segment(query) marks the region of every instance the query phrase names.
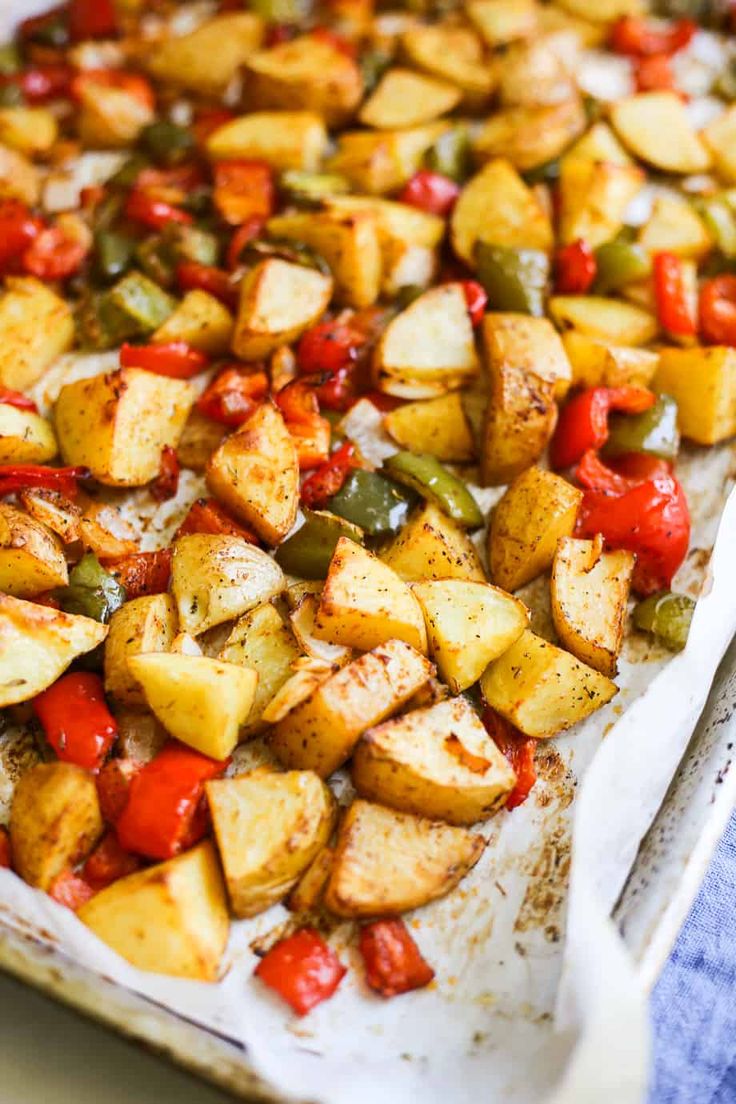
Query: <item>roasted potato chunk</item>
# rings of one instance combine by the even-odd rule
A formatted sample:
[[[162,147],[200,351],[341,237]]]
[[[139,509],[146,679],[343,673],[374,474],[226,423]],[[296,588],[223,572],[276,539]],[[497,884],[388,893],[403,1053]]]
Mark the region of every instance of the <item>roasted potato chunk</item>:
[[[374,195],[382,195],[399,190],[420,167],[425,153],[448,127],[447,122],[434,122],[417,127],[378,132],[364,131],[343,132],[337,139],[337,151],[328,164],[330,170],[346,177],[357,191],[362,191]]]
[[[50,529],[21,510],[4,503],[0,503],[0,590],[20,598],[29,598],[68,583],[68,575],[65,555],[61,543]]]
[[[360,796],[398,810],[458,825],[469,825],[488,818],[502,805],[516,781],[515,773],[484,727],[475,711],[462,696],[404,714],[367,731],[357,745],[352,766],[352,780]]]
[[[168,652],[177,632],[176,609],[173,598],[167,594],[158,594],[132,599],[114,612],[110,620],[109,635],[105,651],[104,675],[106,692],[119,704],[134,708],[145,708],[147,703],[142,687],[129,665],[129,660],[135,656],[148,653]]]
[[[380,553],[380,558],[394,570],[405,581],[423,581],[429,579],[455,578],[485,581],[485,575],[475,547],[467,532],[448,517],[434,504],[428,502],[413,514],[400,532]]]
[[[337,543],[321,595],[314,623],[314,634],[318,639],[367,651],[392,639],[403,640],[419,651],[427,653],[427,637],[421,608],[410,588],[394,571],[369,551],[348,538],[342,536]]]
[[[524,182],[510,163],[502,158],[491,161],[465,185],[453,209],[450,224],[452,245],[459,257],[472,267],[475,261],[475,248],[478,241],[514,248],[529,248],[547,251],[552,248],[553,234],[549,217],[532,190]]]
[[[498,63],[498,88],[497,93],[501,103],[506,106],[539,106],[559,104],[575,97],[577,93],[575,82],[572,75],[554,47],[554,41],[547,36],[539,36],[526,40],[518,41],[510,45],[500,57]]]
[[[229,756],[238,742],[239,731],[249,715],[254,699],[258,677],[256,672],[248,668],[220,661],[201,654],[135,654],[128,659],[128,668],[141,687],[147,703],[164,728],[175,738],[214,759],[223,760]]]
[[[288,771],[283,773],[261,768],[232,778],[216,780],[206,783],[206,791],[232,911],[236,917],[250,917],[264,911],[285,897],[327,842],[332,832],[336,816],[335,799],[326,784],[311,771]]]
[[[517,39],[524,39],[535,34],[538,28],[538,8],[535,0],[471,0],[466,6],[467,15],[489,45],[495,47],[505,45]]]
[[[268,554],[239,537],[220,534],[191,534],[182,536],[175,542],[172,562],[171,587],[181,630],[197,635],[224,622],[238,617],[280,593],[286,587],[282,570]]]
[[[506,491],[493,512],[489,532],[488,554],[492,578],[497,585],[508,591],[514,591],[551,567],[559,538],[571,536],[583,493],[560,476],[533,466],[520,475]]]
[[[334,850],[330,847],[324,847],[305,871],[298,883],[291,892],[285,904],[290,911],[297,913],[302,913],[314,910],[320,903],[330,874],[334,857]]]
[[[346,645],[332,643],[315,635],[315,624],[321,598],[316,594],[304,593],[289,614],[289,620],[294,636],[305,656],[335,668],[343,666],[355,657],[353,648]]]
[[[5,281],[5,289],[0,298],[0,385],[22,391],[36,383],[56,359],[71,348],[74,342],[75,330],[71,309],[65,301],[47,286],[34,278],[8,277]]]
[[[635,165],[593,161],[572,152],[563,158],[560,171],[559,190],[560,213],[559,234],[561,242],[567,244],[582,238],[594,248],[614,238],[621,229],[627,208],[644,183],[644,173]]]
[[[393,640],[361,656],[320,683],[309,696],[284,716],[274,727],[271,734],[271,748],[288,768],[313,770],[322,778],[328,777],[350,756],[362,732],[386,718],[402,706],[430,677],[433,667],[420,653],[402,641]]]
[[[485,847],[484,838],[461,827],[454,827],[357,799],[348,810],[340,826],[334,862],[325,897],[326,907],[336,915],[349,918],[394,915],[421,906],[450,892],[478,861]]]
[[[59,130],[56,118],[48,108],[19,106],[0,108],[0,143],[29,156],[46,153],[52,148],[58,137]]]
[[[460,101],[462,94],[458,87],[445,81],[417,73],[409,69],[397,67],[386,71],[376,87],[362,106],[359,117],[362,124],[379,129],[390,129],[417,126],[429,122],[453,110]]]
[[[227,433],[226,427],[203,415],[194,407],[190,413],[184,426],[176,450],[178,461],[182,467],[196,471],[204,471],[213,452],[219,447]]]
[[[568,652],[546,641],[528,630],[502,656],[489,666],[481,679],[481,691],[486,702],[527,736],[539,739],[551,737],[584,719],[611,700],[618,688],[610,679],[574,657]]]
[[[55,421],[61,454],[67,464],[87,466],[98,481],[109,486],[131,487],[142,486],[154,479],[159,471],[162,450],[165,446],[176,447],[194,399],[192,384],[136,368],[123,368],[114,372],[76,381],[62,386],[55,407]]]
[[[89,772],[75,765],[56,761],[34,765],[22,775],[15,788],[10,817],[10,832],[14,869],[28,884],[47,891],[55,878],[64,870],[75,865],[88,854],[104,830],[94,779]]]
[[[676,399],[678,410],[678,425],[683,436],[699,444],[711,445],[736,435],[736,352],[732,347],[713,346],[687,349],[666,348],[662,350],[653,386]]]
[[[38,605],[0,593],[0,708],[26,701],[35,696],[52,684],[77,657],[91,651],[104,640],[108,633],[108,627],[90,618],[68,614],[50,607]]]
[[[688,201],[671,196],[659,196],[655,199],[650,217],[639,233],[638,243],[653,254],[661,251],[672,252],[680,256],[691,259],[700,259],[713,248],[713,239],[706,225]]]
[[[483,126],[473,142],[473,151],[480,162],[504,156],[518,171],[529,171],[557,158],[585,129],[586,117],[580,98],[575,96],[568,100],[556,104],[526,107],[512,107],[493,114]]]
[[[262,715],[265,708],[292,674],[292,665],[301,653],[292,633],[280,614],[270,602],[265,602],[246,613],[238,620],[218,656],[220,660],[254,670],[258,677],[254,699],[244,730],[245,735],[253,735],[264,727]]]
[[[528,625],[529,614],[523,603],[490,584],[461,579],[443,579],[413,584],[413,591],[424,613],[431,654],[443,679],[454,694],[465,690],[478,680],[488,664],[504,652],[521,634]]]
[[[56,439],[52,426],[46,419],[31,411],[20,409],[6,403],[0,403],[0,463],[43,464],[54,458],[58,450]]]
[[[658,323],[650,312],[632,304],[600,296],[589,295],[585,296],[553,296],[548,303],[549,313],[560,330],[569,329],[612,344],[637,346],[649,343],[657,336]]]
[[[432,455],[442,461],[461,463],[471,461],[475,455],[475,446],[472,430],[459,392],[452,392],[430,400],[405,403],[385,415],[383,425],[400,447]]]
[[[610,115],[614,128],[623,142],[637,157],[666,172],[688,174],[706,171],[710,167],[711,158],[708,148],[691,125],[682,100],[675,91],[655,91],[640,93],[617,100],[611,106]],[[666,134],[666,141],[661,140]]]
[[[274,258],[269,258],[261,262],[249,271],[241,283],[240,300],[232,344],[233,350],[238,357],[247,361],[266,357],[282,345],[290,343],[323,315],[332,295],[333,283],[331,278],[315,270]]]
[[[276,545],[288,535],[296,519],[299,494],[299,464],[295,445],[278,408],[265,402],[259,406],[237,431],[224,440],[207,464],[207,483],[213,494],[225,507],[251,527],[269,544]]]
[[[263,20],[257,15],[250,12],[228,12],[209,19],[189,33],[169,38],[154,47],[147,60],[147,69],[158,79],[186,90],[217,97],[223,93],[239,69],[260,46],[263,38],[264,28]]]
[[[35,206],[38,202],[41,190],[39,169],[28,159],[16,150],[0,145],[0,197],[19,199],[31,206]]]
[[[613,387],[633,386],[648,387],[654,376],[659,363],[659,354],[653,350],[615,345],[573,330],[563,333],[562,339],[572,370],[572,381],[574,385],[586,387],[602,386]]]
[[[173,312],[152,336],[152,342],[163,344],[179,341],[183,341],[193,348],[214,357],[223,357],[228,354],[232,337],[234,324],[232,314],[213,296],[204,291],[197,289],[188,292]]]
[[[420,25],[410,27],[401,37],[401,51],[412,65],[436,77],[449,81],[464,91],[464,104],[473,110],[482,107],[488,99],[495,85],[495,77],[491,67],[483,56],[482,45],[477,35],[469,28],[457,25]]]
[[[702,135],[706,145],[712,156],[715,168],[719,176],[729,183],[736,183],[736,105],[731,105],[728,109],[714,118],[705,128]]]
[[[297,169],[316,172],[327,149],[328,135],[321,117],[310,111],[277,112],[256,112],[234,119],[215,130],[207,140],[207,152],[212,160],[245,159],[263,159],[278,170]]]
[[[110,947],[137,968],[203,982],[216,980],[229,933],[229,919],[225,891],[214,846],[211,841],[205,841],[196,847],[166,862],[152,866],[118,880],[97,894],[77,912],[79,919]]]
[[[110,86],[101,80],[89,79],[79,84],[77,126],[79,137],[84,146],[91,149],[122,149],[134,143],[143,128],[154,121],[155,115],[153,107],[139,96],[124,88]]]
[[[634,553],[622,550],[604,552],[602,538],[594,541],[563,538],[558,545],[553,564],[551,582],[552,615],[557,633],[563,646],[580,660],[609,677],[615,676],[624,633],[628,597],[635,560]]]

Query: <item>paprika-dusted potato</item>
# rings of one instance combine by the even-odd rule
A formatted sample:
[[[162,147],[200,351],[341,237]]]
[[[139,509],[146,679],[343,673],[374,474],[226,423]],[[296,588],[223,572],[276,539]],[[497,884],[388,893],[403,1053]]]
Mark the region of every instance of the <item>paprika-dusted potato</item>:
[[[19,409],[9,404],[0,402],[0,463],[38,464],[47,462],[56,456],[58,448],[54,431],[50,423],[44,418],[30,410]]]
[[[434,503],[427,502],[415,512],[397,535],[380,551],[380,558],[394,570],[405,581],[422,581],[428,579],[457,578],[484,581],[486,577],[475,546],[465,530],[450,518]]]
[[[217,97],[222,94],[240,67],[261,45],[264,31],[264,21],[253,12],[224,12],[208,20],[187,34],[170,37],[154,46],[146,61],[148,71],[158,79],[183,89]]]
[[[572,371],[572,380],[574,385],[589,387],[599,386],[616,387],[628,386],[649,387],[660,361],[658,351],[612,344],[571,329],[562,335],[562,339]]]
[[[206,145],[208,155],[214,161],[236,159],[265,159],[277,170],[298,169],[308,171],[317,171],[328,146],[328,135],[323,121],[319,115],[309,111],[263,111],[238,117],[220,126],[208,137]]]
[[[229,920],[225,890],[213,842],[206,840],[194,848],[172,859],[119,879],[97,894],[77,911],[78,918],[110,947],[137,968],[205,982],[216,981],[229,933]]]
[[[48,606],[39,605],[0,593],[0,708],[29,700],[53,683],[77,657],[91,651],[108,636],[108,627],[90,618],[66,613]]]
[[[65,384],[59,393],[54,412],[60,450],[66,464],[87,466],[98,481],[108,486],[127,487],[142,486],[154,479],[159,471],[162,450],[165,446],[176,447],[194,399],[194,391],[188,382],[136,368],[123,368],[116,371]]]
[[[278,691],[292,674],[292,665],[301,653],[293,634],[281,615],[271,602],[264,602],[240,617],[218,655],[218,659],[254,670],[258,677],[254,699],[244,730],[246,735],[253,735],[264,727],[262,719],[263,711]]]
[[[356,800],[349,808],[340,826],[333,865],[325,896],[325,904],[330,911],[341,917],[361,917],[394,915],[420,906],[445,895],[458,884],[479,859],[485,847],[484,838],[463,828],[396,811],[362,800]]]
[[[92,74],[79,81],[77,87],[79,110],[77,125],[79,137],[84,146],[91,149],[122,149],[135,142],[142,129],[154,121],[155,115],[153,105],[126,88],[113,86],[103,80],[95,79]]]
[[[231,778],[214,780],[206,783],[206,793],[233,914],[238,917],[250,917],[262,912],[285,897],[327,842],[332,832],[336,816],[336,803],[331,791],[317,775],[310,771],[279,772],[261,768]]]
[[[38,202],[41,189],[39,169],[27,158],[21,153],[6,146],[0,145],[0,197],[18,199],[32,206]]]
[[[239,306],[232,343],[233,352],[243,360],[254,360],[267,356],[279,347],[292,341],[303,331],[319,319],[329,303],[333,289],[333,279],[317,271],[276,258],[270,258],[261,262],[250,270],[241,283]]]
[[[57,358],[71,348],[74,342],[75,330],[71,307],[50,288],[38,280],[28,277],[7,277],[0,298],[0,385],[21,391],[37,382]]]
[[[317,634],[315,626],[318,610],[320,606],[320,598],[319,594],[304,593],[296,602],[289,614],[289,623],[300,648],[306,657],[337,667],[343,666],[354,658],[354,651],[352,647],[341,644],[333,643]],[[322,635],[329,635],[329,623],[328,632]]]
[[[423,157],[436,140],[449,127],[447,122],[438,121],[415,127],[381,131],[346,131],[337,137],[337,150],[327,163],[330,170],[347,178],[356,190],[374,195],[383,195],[399,190],[421,166]]]
[[[644,184],[645,176],[641,169],[634,165],[594,161],[570,152],[562,158],[558,191],[560,204],[559,237],[564,245],[582,238],[593,248],[613,239],[622,227],[627,208]]]
[[[559,539],[572,535],[583,492],[558,475],[533,466],[520,475],[507,490],[493,511],[488,538],[488,554],[492,580],[506,591],[514,591],[551,567]]]
[[[569,653],[527,630],[503,655],[489,666],[480,681],[481,691],[486,703],[527,736],[539,739],[551,737],[582,720],[611,700],[618,691],[614,682]]]
[[[398,709],[431,678],[432,666],[418,651],[402,641],[391,640],[358,658],[324,680],[303,700],[274,725],[270,738],[271,749],[288,768],[313,770],[322,778],[328,777],[349,757],[361,733]]]
[[[145,708],[147,703],[143,689],[128,663],[131,657],[142,654],[169,651],[177,632],[177,614],[174,600],[169,594],[154,594],[140,597],[127,602],[114,612],[110,620],[109,635],[105,651],[104,675],[106,692],[112,696],[118,704],[136,708]]]
[[[452,392],[433,399],[402,404],[384,416],[384,427],[395,441],[403,448],[432,455],[442,461],[461,463],[471,461],[475,454],[475,446],[471,427],[460,393]]]
[[[207,467],[207,482],[212,493],[229,511],[242,520],[270,545],[277,545],[288,535],[296,519],[299,491],[299,466],[296,446],[276,405],[265,403],[256,408],[250,417],[213,452]]]
[[[662,251],[675,253],[679,256],[698,260],[710,252],[713,247],[713,238],[705,223],[687,200],[667,195],[656,197],[650,217],[639,232],[638,243],[652,254]]]
[[[22,775],[15,788],[11,809],[10,830],[14,869],[30,885],[47,891],[58,874],[82,861],[103,833],[103,825],[94,778],[89,772],[75,765],[56,761],[34,765]]]
[[[387,70],[360,110],[359,118],[364,125],[380,129],[389,129],[414,126],[426,123],[453,110],[462,98],[461,90],[452,84],[405,68],[395,67]]]
[[[468,16],[488,44],[493,47],[507,44],[517,39],[523,39],[534,34],[538,28],[538,12],[535,0],[471,0],[466,6]]]
[[[285,902],[286,908],[295,913],[300,913],[312,911],[318,906],[322,899],[331,870],[334,857],[334,849],[330,847],[323,847],[303,874]]]
[[[464,187],[453,209],[450,225],[452,245],[459,257],[472,267],[475,262],[475,249],[477,242],[482,241],[511,248],[527,248],[549,251],[554,243],[550,217],[507,159],[495,159],[488,162]]]
[[[187,293],[174,311],[154,333],[152,339],[154,343],[166,344],[177,341],[184,341],[194,349],[214,357],[222,357],[228,354],[234,326],[232,315],[214,296],[200,289],[195,289]]]
[[[526,172],[556,159],[571,142],[584,131],[587,118],[580,97],[575,95],[568,100],[550,105],[511,107],[492,115],[474,139],[473,150],[477,160],[482,163],[497,157],[504,157],[519,171]]]
[[[43,592],[68,584],[67,564],[61,543],[50,529],[21,510],[6,503],[0,503],[0,590],[20,598],[31,598]]]
[[[465,26],[418,24],[409,27],[401,37],[401,52],[412,66],[455,85],[463,91],[463,104],[474,110],[484,106],[494,88],[496,77],[493,69],[484,57],[480,39],[474,31]]]
[[[487,732],[471,705],[461,696],[409,712],[366,731],[357,745],[352,766],[352,780],[360,796],[398,810],[445,821],[457,825],[469,825],[488,818],[503,805],[516,780],[514,770]]]

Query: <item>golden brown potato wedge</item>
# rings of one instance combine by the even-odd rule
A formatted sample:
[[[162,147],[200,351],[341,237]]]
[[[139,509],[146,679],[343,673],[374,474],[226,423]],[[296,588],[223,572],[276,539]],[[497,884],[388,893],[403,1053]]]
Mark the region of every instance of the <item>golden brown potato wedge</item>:
[[[557,4],[567,12],[593,22],[607,23],[615,20],[620,17],[641,15],[645,9],[644,3],[640,0],[596,0],[596,4],[592,4],[587,0],[556,0]]]
[[[652,253],[663,251],[672,252],[682,257],[699,260],[713,248],[713,239],[706,225],[688,201],[674,196],[659,196],[655,199],[650,217],[640,231],[638,238],[639,244]]]
[[[570,149],[565,155],[564,164],[574,159],[598,163],[605,163],[617,165],[633,165],[632,159],[621,144],[608,123],[598,120],[587,131]]]
[[[352,766],[353,783],[361,797],[401,811],[444,821],[456,825],[469,825],[488,818],[502,805],[516,781],[515,773],[484,727],[475,711],[462,696],[407,713],[367,731],[357,745]]]
[[[699,444],[711,445],[736,435],[736,352],[733,348],[721,346],[685,349],[666,348],[661,350],[659,364],[654,380],[654,387],[674,397],[678,407],[678,425],[683,436]]]
[[[494,48],[534,35],[539,26],[538,7],[536,0],[470,0],[465,7],[467,15],[489,45]]]
[[[653,350],[615,345],[571,329],[561,336],[572,370],[572,381],[574,385],[589,387],[597,386],[618,387],[627,386],[648,387],[654,377],[659,361],[659,353]]]
[[[68,576],[66,560],[61,543],[50,529],[21,510],[6,503],[0,503],[0,590],[19,598],[31,598],[53,588],[68,585]]]
[[[89,80],[80,84],[78,98],[77,131],[83,146],[92,149],[122,149],[134,143],[143,128],[153,122],[155,114],[151,105],[130,91],[119,87],[112,87],[102,81]]]
[[[383,425],[390,435],[402,448],[432,455],[442,461],[461,463],[471,461],[475,455],[475,444],[473,434],[461,395],[456,391],[429,400],[405,403],[384,415]]]
[[[707,125],[702,133],[704,141],[712,156],[716,171],[721,178],[729,183],[736,183],[736,105],[732,105],[725,111],[716,117]]]
[[[655,91],[640,93],[617,100],[611,106],[610,115],[612,123],[618,135],[629,150],[646,162],[666,172],[688,174],[707,171],[711,162],[711,156],[706,145],[690,123],[682,99],[675,91]]]
[[[421,166],[425,153],[448,128],[448,122],[439,121],[416,127],[387,131],[345,131],[337,138],[337,151],[328,163],[329,169],[346,177],[357,191],[375,195],[383,195],[399,190]]]
[[[211,781],[206,784],[206,791],[232,911],[236,917],[250,917],[264,911],[285,897],[328,841],[336,819],[335,799],[326,784],[312,771],[277,772],[261,768],[232,778]]]
[[[484,56],[481,42],[477,34],[467,27],[447,24],[419,24],[409,28],[401,37],[401,51],[411,65],[434,76],[450,82],[460,88],[464,94],[464,104],[474,110],[483,106],[489,98],[496,82],[492,67]]]
[[[360,917],[393,915],[418,907],[447,894],[474,866],[484,850],[485,842],[482,837],[467,830],[390,809],[357,799],[348,810],[340,826],[332,871],[325,895],[325,904],[331,912],[344,917]]]
[[[559,184],[560,217],[559,228],[560,241],[567,244],[582,238],[594,248],[610,240],[620,231],[628,206],[644,184],[645,176],[641,169],[634,165],[594,161],[570,152],[562,161]]]
[[[400,67],[395,67],[387,70],[360,110],[359,118],[364,125],[378,129],[392,129],[416,126],[429,122],[453,110],[461,100],[462,92],[458,87],[450,83]]]
[[[173,599],[168,593],[139,597],[129,601],[113,613],[110,622],[110,629],[105,651],[105,690],[119,704],[134,708],[146,708],[146,700],[143,690],[128,663],[131,657],[145,653],[168,652],[177,633],[176,607]]]
[[[226,427],[203,415],[194,407],[190,413],[184,426],[176,450],[177,458],[181,467],[200,472],[205,470],[210,457],[222,442],[227,432]]]
[[[146,62],[148,70],[158,79],[186,90],[217,97],[221,95],[244,62],[260,47],[264,32],[264,21],[257,15],[250,12],[227,12],[209,19],[189,33],[169,38],[154,47]]]
[[[212,160],[247,159],[264,159],[277,170],[298,169],[317,172],[328,145],[328,137],[322,117],[311,111],[270,111],[247,114],[226,123],[213,132],[207,140],[207,153]]]
[[[240,359],[251,361],[266,357],[282,345],[290,343],[322,315],[332,297],[333,283],[331,278],[313,269],[274,258],[270,258],[261,262],[250,270],[241,283],[240,300],[232,344],[233,350]]]
[[[480,163],[499,157],[506,158],[518,171],[529,171],[557,158],[585,129],[586,117],[580,98],[576,96],[569,100],[549,105],[516,107],[511,107],[495,113],[488,119],[473,141],[473,152]]]
[[[355,657],[353,648],[345,645],[332,643],[316,634],[315,625],[320,599],[319,594],[305,593],[298,600],[289,614],[289,623],[301,650],[305,656],[335,668],[343,666]]]
[[[549,738],[579,722],[611,700],[618,688],[610,679],[574,657],[568,652],[546,641],[527,630],[507,652],[488,667],[481,680],[481,689],[485,702],[526,735],[538,739]]]
[[[301,653],[292,632],[280,614],[270,602],[264,602],[245,614],[238,620],[218,656],[220,660],[254,670],[258,674],[255,696],[244,730],[246,735],[253,735],[264,728],[262,715],[265,708],[292,674],[292,665]]]
[[[658,331],[657,321],[650,312],[632,304],[600,296],[588,295],[584,296],[553,296],[548,302],[548,310],[560,330],[572,329],[578,332],[613,344],[639,346],[653,341]]]
[[[184,341],[193,348],[214,357],[223,357],[228,354],[232,337],[234,322],[231,314],[215,297],[202,290],[196,289],[187,293],[167,320],[156,330],[151,339],[153,343],[165,344],[177,341]]]
[[[56,117],[48,108],[17,106],[0,108],[0,143],[28,156],[46,153],[52,148],[58,137],[59,129]]]
[[[573,98],[578,94],[574,79],[554,46],[554,41],[547,36],[536,36],[530,39],[517,41],[509,46],[498,60],[497,68],[498,84],[497,95],[504,106],[540,106],[558,104]]]
[[[0,403],[0,463],[43,464],[54,458],[58,450],[56,439],[53,428],[47,420],[34,412],[20,409],[6,403]]]
[[[309,912],[318,907],[322,899],[327,882],[330,875],[334,858],[334,849],[330,847],[324,847],[319,852],[290,894],[285,904],[290,911],[297,913]]]
[[[434,579],[454,578],[485,581],[485,574],[476,549],[467,532],[443,513],[438,506],[428,502],[414,513],[403,528],[380,553],[380,558],[407,582]]]
[[[22,391],[36,383],[56,359],[72,347],[75,337],[75,328],[71,309],[67,303],[50,288],[34,278],[8,277],[5,281],[5,290],[0,296],[0,385]]]
[[[10,832],[14,869],[28,884],[47,891],[55,878],[66,869],[74,866],[86,856],[103,833],[103,825],[94,778],[89,772],[75,765],[56,761],[37,764],[23,774],[15,787],[10,818]]]
[[[489,533],[488,553],[492,580],[506,591],[514,591],[551,567],[559,539],[572,535],[583,492],[553,472],[532,467],[520,475],[507,490],[493,511]]]
[[[478,241],[514,248],[552,249],[553,235],[549,217],[532,190],[524,182],[510,163],[502,158],[488,162],[464,187],[454,207],[450,222],[452,245],[459,257],[471,266],[475,263],[475,248]]]
[[[41,189],[39,169],[27,158],[16,150],[0,145],[0,197],[19,199],[31,206],[35,206],[39,201]]]

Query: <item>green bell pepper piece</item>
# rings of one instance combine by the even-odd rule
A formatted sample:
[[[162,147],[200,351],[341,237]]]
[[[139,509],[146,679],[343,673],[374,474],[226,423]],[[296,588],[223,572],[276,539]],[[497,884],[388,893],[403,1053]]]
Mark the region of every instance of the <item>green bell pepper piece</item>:
[[[120,340],[135,336],[146,336],[163,324],[176,307],[176,301],[143,273],[133,269],[101,297],[98,308],[98,314],[104,329]]]
[[[490,308],[496,311],[514,311],[540,317],[544,315],[544,302],[549,276],[550,266],[549,257],[543,251],[531,249],[513,249],[480,241],[476,248],[477,277],[488,295]]]
[[[70,38],[67,17],[66,4],[57,12],[49,12],[33,30],[28,37],[36,45],[60,49],[67,47],[70,43]]]
[[[524,180],[530,185],[546,183],[554,183],[559,179],[560,173],[560,163],[559,159],[553,159],[523,173]]]
[[[324,198],[331,196],[349,193],[350,189],[350,183],[346,178],[338,174],[313,172],[291,169],[281,173],[279,180],[279,189],[285,200],[299,206],[310,206],[319,205]]]
[[[638,603],[634,610],[633,619],[635,627],[655,636],[664,646],[673,651],[680,651],[685,647],[696,602],[687,596],[667,591],[649,596]]]
[[[603,450],[605,456],[614,457],[626,453],[637,452],[655,456],[670,460],[675,459],[679,451],[680,436],[677,423],[678,416],[677,403],[670,395],[661,394],[650,409],[640,414],[614,414],[609,419],[609,436]]]
[[[126,189],[131,188],[136,182],[138,177],[142,171],[150,166],[150,159],[139,153],[133,153],[107,181],[109,187]]]
[[[696,209],[703,219],[714,239],[718,249],[726,258],[736,257],[736,218],[731,207],[725,198],[720,196],[714,196],[700,199],[695,203]]]
[[[98,279],[106,283],[111,282],[121,277],[131,266],[136,246],[134,239],[122,233],[108,230],[103,230],[95,232],[94,245],[94,271]]]
[[[415,501],[415,495],[378,473],[357,468],[350,473],[342,488],[329,502],[329,510],[363,529],[370,536],[384,536],[397,533],[406,521],[411,508]]]
[[[312,0],[250,0],[248,7],[268,22],[274,23],[299,24],[303,23],[310,13],[312,8]]]
[[[22,59],[18,48],[15,43],[9,42],[0,45],[0,75],[5,76],[9,76],[18,73],[22,67]]]
[[[69,585],[54,592],[64,612],[82,615],[104,623],[108,622],[113,613],[124,604],[126,597],[125,588],[109,573],[103,568],[94,553],[86,553],[69,574]]]
[[[459,524],[469,528],[476,528],[482,525],[484,520],[482,512],[475,499],[462,481],[441,464],[435,457],[428,454],[416,454],[407,450],[402,450],[384,460],[383,468],[390,477],[408,486],[423,497],[435,503],[442,511]]]
[[[397,289],[392,305],[397,312],[401,312],[409,306],[426,291],[426,288],[415,284],[406,284]]]
[[[0,107],[4,108],[9,107],[18,107],[25,105],[25,98],[22,90],[17,84],[9,84],[0,88]]]
[[[595,251],[597,271],[593,289],[595,294],[607,294],[628,284],[643,280],[650,276],[652,269],[650,256],[646,250],[635,243],[626,241],[619,237],[598,247]]]
[[[338,541],[342,537],[346,537],[362,545],[364,541],[363,529],[344,518],[326,511],[304,510],[306,520],[303,526],[294,534],[285,540],[276,550],[275,559],[286,573],[306,579],[326,579],[330,562]]]
[[[175,275],[175,264],[168,245],[162,235],[155,235],[144,239],[135,246],[135,261],[146,276],[162,287],[168,289],[173,286]]]
[[[169,167],[183,162],[191,153],[195,146],[195,140],[191,130],[166,120],[159,120],[143,128],[139,137],[139,141],[144,149],[157,164]]]
[[[365,94],[371,93],[383,75],[392,63],[392,54],[379,47],[369,47],[362,50],[359,59],[359,65]]]
[[[441,174],[459,183],[463,183],[472,172],[472,158],[470,140],[467,128],[463,126],[458,126],[450,129],[441,135],[425,155],[424,162],[427,169]]]

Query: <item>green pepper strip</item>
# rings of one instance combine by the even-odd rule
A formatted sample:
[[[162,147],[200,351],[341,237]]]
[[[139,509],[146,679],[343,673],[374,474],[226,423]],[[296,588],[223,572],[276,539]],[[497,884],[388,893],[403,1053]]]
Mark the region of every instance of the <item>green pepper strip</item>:
[[[666,591],[652,595],[638,603],[634,610],[633,620],[636,627],[653,635],[666,647],[673,651],[680,651],[685,647],[696,602],[686,596]]]
[[[128,269],[132,262],[136,244],[132,238],[122,233],[106,230],[99,230],[95,235],[94,243],[95,259],[95,274],[101,281],[111,282],[120,278]]]
[[[382,536],[397,533],[406,521],[411,508],[415,501],[415,495],[376,472],[357,469],[350,473],[342,488],[329,502],[330,511],[359,526],[370,536]]]
[[[303,526],[279,546],[275,554],[275,559],[286,573],[306,579],[324,579],[327,575],[330,562],[338,541],[343,536],[363,545],[364,536],[361,529],[347,520],[325,511],[304,510],[306,520]]]
[[[603,451],[605,456],[618,456],[625,453],[639,452],[671,460],[676,458],[679,450],[680,436],[677,423],[678,413],[676,401],[671,397],[663,394],[658,397],[654,405],[645,412],[635,415],[616,414],[609,417],[609,436]]]
[[[476,249],[477,276],[488,295],[490,308],[496,311],[514,311],[541,317],[544,313],[544,301],[549,275],[549,259],[546,253],[531,249],[513,249],[484,242],[478,242]]]
[[[195,145],[195,139],[190,130],[166,120],[159,120],[143,128],[139,140],[146,151],[157,164],[165,166],[172,166],[183,162],[191,153]]]
[[[593,290],[595,294],[605,294],[617,290],[626,285],[646,279],[651,275],[652,268],[651,259],[647,251],[639,245],[617,238],[598,247],[595,251],[597,271]]]
[[[424,162],[427,169],[441,174],[459,183],[463,183],[468,177],[472,171],[472,158],[469,134],[465,127],[454,127],[440,136],[424,157]]]
[[[413,489],[423,497],[436,503],[442,511],[455,521],[468,528],[476,528],[482,525],[484,520],[480,507],[464,483],[447,469],[433,456],[426,454],[416,454],[409,451],[401,451],[384,460],[384,469],[388,475]]]
[[[103,568],[93,553],[86,553],[69,574],[69,585],[55,591],[54,595],[65,612],[85,616],[103,623],[108,622],[113,613],[126,601],[126,589],[109,573]]]

